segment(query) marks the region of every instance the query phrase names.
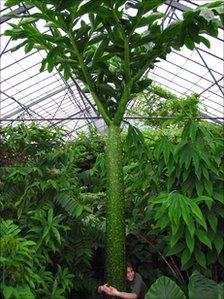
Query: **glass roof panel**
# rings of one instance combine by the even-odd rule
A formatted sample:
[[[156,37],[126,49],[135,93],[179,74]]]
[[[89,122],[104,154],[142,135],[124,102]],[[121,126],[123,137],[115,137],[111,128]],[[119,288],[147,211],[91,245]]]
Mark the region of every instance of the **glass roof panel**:
[[[15,52],[10,50],[21,42],[15,41],[11,41],[9,37],[3,35],[3,32],[10,26],[3,20],[1,26],[1,88],[0,119],[9,118],[13,120],[17,118],[42,120],[42,123],[56,125],[60,125],[64,124],[73,135],[77,129],[82,129],[89,123],[95,125],[98,129],[105,130],[105,125],[102,120],[98,119],[92,100],[89,95],[83,94],[81,90],[83,86],[78,82],[71,80],[65,82],[62,76],[55,70],[50,74],[46,71],[40,73],[41,61],[47,54],[43,51],[32,50],[29,54],[25,54],[22,48]],[[224,42],[223,44],[224,35],[223,28],[220,28],[218,38],[205,35],[210,41],[211,45],[210,50],[201,43],[193,52],[185,47],[180,51],[173,50],[166,59],[157,63],[154,69],[150,71],[148,75],[155,81],[179,96],[182,96],[193,93],[197,93],[201,95],[201,106],[202,112],[212,116],[223,118],[223,86]],[[159,10],[166,13],[163,22],[164,27],[173,20],[182,18],[182,12],[189,8],[195,8],[199,4],[207,3],[209,1],[185,0],[177,1],[171,0],[167,0],[165,5],[162,5]],[[1,0],[1,14],[12,11],[4,6],[6,0]],[[42,32],[46,32],[50,35],[48,27],[44,27],[43,22],[39,20],[38,25]],[[16,12],[24,10],[23,6],[14,6],[13,8]]]

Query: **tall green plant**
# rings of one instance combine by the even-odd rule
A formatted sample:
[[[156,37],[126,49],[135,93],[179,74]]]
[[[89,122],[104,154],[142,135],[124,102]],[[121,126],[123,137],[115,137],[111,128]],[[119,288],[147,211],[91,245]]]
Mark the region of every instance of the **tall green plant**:
[[[48,268],[51,261],[48,253],[57,250],[53,244],[55,239],[60,243],[62,230],[59,232],[55,226],[55,216],[51,229],[53,236],[49,232],[49,226],[45,228],[35,225],[32,230],[25,238],[22,235],[21,229],[9,219],[0,221],[0,246],[1,250],[0,265],[2,276],[0,288],[6,298],[14,299],[12,298],[28,298],[32,299],[38,297],[45,298],[64,299],[68,290],[69,291],[73,284],[74,275],[68,272],[68,268],[61,268],[59,264],[57,271],[54,275]],[[49,209],[48,218],[45,214],[42,218],[45,222],[48,220],[48,225],[51,220],[49,216],[53,212]],[[35,232],[36,239],[36,243],[32,240],[32,236]],[[44,246],[50,247],[49,251]],[[44,217],[49,219],[43,219]]]
[[[24,47],[26,54],[34,48],[47,50],[47,56],[42,61],[42,71],[46,68],[50,73],[55,66],[64,74],[65,80],[74,76],[83,82],[87,89],[91,94],[100,114],[109,128],[107,152],[108,160],[108,191],[107,214],[107,269],[108,281],[120,289],[124,289],[125,265],[124,239],[125,235],[124,219],[123,176],[122,171],[120,141],[120,125],[128,102],[136,93],[141,91],[150,84],[151,80],[143,78],[146,71],[153,67],[158,58],[165,58],[172,48],[179,49],[184,45],[191,49],[198,43],[202,42],[209,47],[209,41],[200,34],[208,32],[214,36],[218,35],[218,21],[215,16],[222,13],[220,6],[222,1],[213,3],[193,11],[189,11],[184,14],[184,19],[171,23],[164,31],[159,21],[164,15],[155,11],[158,6],[165,3],[165,0],[141,1],[112,0],[108,1],[98,0],[83,1],[39,0],[8,0],[5,4],[9,7],[22,2],[36,7],[38,12],[32,12],[28,15],[10,15],[21,19],[18,24],[11,24],[12,29],[5,32],[5,34],[11,36],[13,40],[21,39],[25,40],[15,48]],[[43,20],[50,31],[42,33],[38,28],[38,20]],[[135,12],[133,16],[124,11],[130,7]],[[140,33],[139,28],[143,28],[144,32]]]
[[[186,127],[175,130],[168,128],[161,130],[150,128],[141,132],[130,126],[126,140],[127,144],[126,150],[127,164],[124,168],[125,172],[125,193],[128,205],[127,214],[128,231],[145,243],[144,249],[148,251],[148,257],[144,256],[141,242],[134,244],[131,238],[128,248],[134,260],[141,268],[143,274],[147,277],[159,275],[152,271],[159,269],[176,277],[182,284],[186,278],[184,270],[187,270],[188,275],[195,269],[199,269],[217,281],[222,281],[223,277],[222,269],[223,265],[223,247],[224,237],[222,228],[224,223],[223,204],[223,126],[204,121],[182,119]],[[153,265],[151,256],[159,258],[157,264]],[[149,265],[151,271],[144,271],[145,264]],[[182,263],[182,273],[178,269]],[[148,209],[144,208],[148,201]],[[157,193],[162,193],[159,197]],[[178,234],[175,232],[179,228]]]
[[[184,128],[179,143],[175,144],[165,137],[156,143],[154,154],[159,164],[157,173],[158,177],[162,177],[162,190],[167,191],[150,201],[155,205],[156,209],[155,213],[156,227],[161,229],[165,229],[169,236],[169,246],[168,255],[177,254],[181,259],[182,267],[186,269],[192,266],[194,258],[201,267],[206,268],[217,261],[221,264],[223,264],[222,252],[224,243],[224,236],[222,230],[224,216],[223,211],[223,156],[223,143],[218,135],[213,135],[212,126],[210,128],[200,123],[189,120]]]
[[[93,137],[90,143],[87,136],[80,136],[76,141],[65,144],[62,140],[60,130],[39,127],[33,124],[29,127],[23,126],[2,128],[0,132],[1,136],[0,150],[2,154],[0,158],[0,205],[2,221],[11,225],[1,225],[1,235],[0,244],[1,249],[0,265],[1,277],[5,277],[5,284],[0,286],[5,297],[28,298],[33,294],[42,298],[65,298],[71,292],[76,296],[80,290],[85,290],[85,294],[89,293],[96,288],[98,283],[91,268],[91,260],[96,248],[102,244],[102,237],[103,233],[101,228],[104,222],[102,215],[92,215],[92,211],[98,208],[100,194],[86,194],[86,187],[80,187],[78,176],[92,165],[98,151],[102,147],[101,138]],[[27,251],[33,254],[25,256]],[[11,235],[12,230],[18,235]],[[33,272],[38,276],[32,276]],[[27,283],[31,284],[29,288]],[[29,244],[33,244],[32,248]]]

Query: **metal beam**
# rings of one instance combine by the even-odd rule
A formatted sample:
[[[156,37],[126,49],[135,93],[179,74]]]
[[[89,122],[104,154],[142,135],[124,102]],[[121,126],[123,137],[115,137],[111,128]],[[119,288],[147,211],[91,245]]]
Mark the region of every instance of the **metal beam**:
[[[12,14],[18,14],[18,15],[26,12],[32,8],[34,6],[28,5],[27,5],[24,7],[22,6],[18,8],[11,12],[9,13]],[[1,16],[0,19],[0,24],[1,24],[11,19],[10,15],[8,18],[7,15],[4,16]]]
[[[198,84],[198,82],[192,82],[192,81],[185,78],[170,71],[157,65],[155,69],[155,71],[157,67],[158,68],[172,75],[176,78],[178,79],[179,78],[187,82],[188,82],[193,85],[198,87],[199,88],[203,90],[203,92],[199,93],[202,94],[204,92],[204,88],[204,87]],[[209,91],[213,94],[220,97],[220,95],[212,91]],[[215,84],[217,83],[214,83],[210,86],[205,91]],[[150,73],[152,74],[159,75],[155,72],[152,72],[154,73]],[[222,104],[218,103],[218,105],[223,106]],[[190,90],[191,92],[191,89],[187,89],[186,87],[186,90]],[[222,79],[218,80],[219,81]]]
[[[190,8],[185,5],[181,4],[181,3],[174,0],[166,0],[165,3],[167,5],[170,7],[177,9],[183,12],[190,10],[192,9]]]
[[[218,82],[215,77],[211,69],[206,62],[199,50],[196,48],[196,50],[201,59],[206,67],[208,71],[212,77],[215,83],[218,87],[223,96],[224,96],[224,93],[221,87],[218,83]]]
[[[28,118],[19,119],[15,118],[1,118],[0,121],[8,122],[13,121],[25,121],[29,122],[36,121],[59,121],[59,122],[71,120],[83,120],[92,119],[96,120],[103,119],[103,118],[98,116],[84,117],[75,117],[71,116],[73,117],[59,118],[43,118],[45,119],[39,118],[32,118],[34,119]],[[141,119],[139,120],[150,119],[154,120],[163,119],[173,119],[180,116],[158,116],[154,117],[146,116],[137,116],[131,117],[125,116],[124,119],[137,119],[135,120]],[[224,117],[213,117],[205,116],[201,116],[199,117],[195,117],[195,119],[224,119]],[[185,119],[189,119],[189,117],[182,117]],[[83,111],[80,111],[75,114],[81,113]]]
[[[73,119],[78,120],[80,119],[76,117],[75,116],[81,113],[84,113],[84,109],[82,110],[81,110],[73,114],[67,118],[64,119],[64,118],[53,119],[58,121],[54,123],[54,126],[57,125],[62,122],[68,120],[75,120]],[[83,118],[85,119],[84,116]]]
[[[22,108],[23,112],[26,112],[31,118],[32,114],[32,113],[37,115],[39,117],[43,118],[42,116],[35,111],[31,110],[33,109],[27,108],[27,106],[21,103],[13,97],[6,94],[5,92],[1,91],[1,93],[2,93],[6,96],[11,99],[15,102]]]
[[[182,58],[186,58],[185,59],[194,63],[205,68],[206,70],[206,66],[203,64],[190,58],[191,57],[188,57],[175,50],[173,50],[170,54],[174,53],[175,54],[182,57]],[[224,74],[219,72],[218,71],[212,68],[210,68],[210,70],[217,74],[221,76]]]
[[[209,89],[213,87],[213,86],[217,84],[218,81],[219,82],[220,81],[224,79],[224,76],[222,76],[219,80],[218,79],[216,83],[215,81],[214,83],[207,88],[202,91],[199,95],[201,95],[205,92],[207,91],[211,92]],[[216,103],[215,100],[214,102]]]
[[[26,108],[29,108],[44,101],[57,94],[58,93],[59,93],[67,89],[68,87],[66,86],[60,89],[56,90],[50,94],[47,95],[35,101],[36,100],[31,101],[31,103],[26,105]],[[15,111],[4,116],[6,117],[4,118],[8,118],[13,116],[23,111],[23,110],[24,109],[20,108]],[[74,83],[70,83],[70,87],[74,86],[75,85]]]

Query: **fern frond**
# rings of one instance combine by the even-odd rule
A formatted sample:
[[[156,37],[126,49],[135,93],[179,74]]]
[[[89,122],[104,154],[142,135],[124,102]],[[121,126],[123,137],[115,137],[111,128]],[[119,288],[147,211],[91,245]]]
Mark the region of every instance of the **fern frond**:
[[[20,229],[17,225],[15,225],[11,219],[3,220],[3,218],[0,224],[0,235],[1,237],[11,235],[14,237],[18,235],[19,234],[21,230]]]
[[[73,217],[75,216],[74,214],[75,208],[76,210],[77,200],[73,197],[69,196],[69,194],[61,192],[57,194],[52,198],[55,203],[63,208],[69,215]]]

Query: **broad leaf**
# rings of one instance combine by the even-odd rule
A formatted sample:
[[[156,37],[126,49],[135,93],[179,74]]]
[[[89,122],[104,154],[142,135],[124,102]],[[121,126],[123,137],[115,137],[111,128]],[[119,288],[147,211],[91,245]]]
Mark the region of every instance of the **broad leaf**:
[[[145,296],[145,299],[184,299],[186,298],[183,292],[180,288],[174,281],[167,277],[163,276],[159,278],[158,278],[155,283],[154,282]]]
[[[212,280],[207,278],[199,273],[200,272],[195,271],[191,276],[189,282],[188,288],[189,292],[189,299],[219,299],[218,294],[218,286],[216,282]]]

